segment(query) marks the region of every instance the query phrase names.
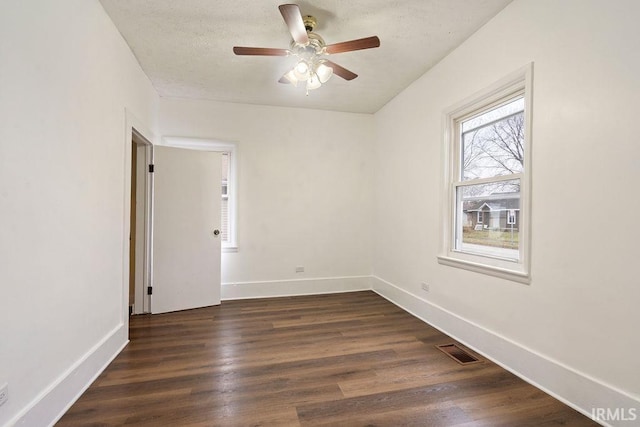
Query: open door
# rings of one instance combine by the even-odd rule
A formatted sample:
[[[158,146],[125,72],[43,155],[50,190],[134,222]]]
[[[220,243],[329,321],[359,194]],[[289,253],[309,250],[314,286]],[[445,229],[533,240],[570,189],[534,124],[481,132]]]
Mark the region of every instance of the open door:
[[[221,153],[159,146],[153,148],[154,166],[153,263],[152,313],[161,313],[220,304],[220,290],[221,237],[219,232],[221,217]]]

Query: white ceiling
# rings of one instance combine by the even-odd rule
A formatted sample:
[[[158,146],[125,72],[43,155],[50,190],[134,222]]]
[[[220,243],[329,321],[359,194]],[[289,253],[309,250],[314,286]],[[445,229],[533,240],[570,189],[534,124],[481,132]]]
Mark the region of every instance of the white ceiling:
[[[232,51],[233,46],[288,48],[291,37],[277,7],[286,0],[99,0],[125,39],[158,92],[162,97],[175,97],[365,113],[375,112],[460,44],[507,5],[511,0],[303,0],[297,2],[303,15],[313,15],[319,21],[315,31],[329,44],[376,35],[382,40],[379,48],[331,55],[331,60],[359,75],[355,80],[347,81],[335,76],[320,88],[305,95],[305,88],[278,83],[278,79],[291,68],[294,57],[235,56]]]

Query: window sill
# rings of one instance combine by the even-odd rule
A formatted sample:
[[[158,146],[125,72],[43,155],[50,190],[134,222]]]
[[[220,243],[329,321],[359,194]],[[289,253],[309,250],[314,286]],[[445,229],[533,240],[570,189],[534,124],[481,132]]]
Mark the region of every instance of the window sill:
[[[488,275],[525,284],[530,284],[531,280],[530,274],[526,272],[499,267],[462,259],[441,255],[438,258],[438,263],[440,264]]]

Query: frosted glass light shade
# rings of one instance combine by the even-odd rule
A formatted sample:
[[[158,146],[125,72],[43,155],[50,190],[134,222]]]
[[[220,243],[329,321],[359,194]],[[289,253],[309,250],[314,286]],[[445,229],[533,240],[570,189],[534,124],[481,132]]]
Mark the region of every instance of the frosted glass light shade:
[[[321,83],[324,83],[329,80],[333,73],[333,69],[325,64],[321,63],[316,69],[316,73]]]
[[[296,88],[299,81],[295,74],[295,69],[292,69],[283,76]]]
[[[318,88],[321,86],[321,82],[317,75],[318,74],[313,73],[309,78],[307,81],[307,90],[313,90]]]
[[[296,65],[293,70],[295,76],[298,80],[303,81],[307,80],[309,77],[310,68],[307,62],[303,60],[301,60]]]

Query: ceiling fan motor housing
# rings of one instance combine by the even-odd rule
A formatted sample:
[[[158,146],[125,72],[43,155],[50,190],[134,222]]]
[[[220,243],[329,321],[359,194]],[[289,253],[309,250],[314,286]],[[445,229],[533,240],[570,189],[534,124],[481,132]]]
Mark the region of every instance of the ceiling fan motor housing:
[[[316,18],[310,15],[305,15],[303,18],[303,23],[305,28],[307,32],[312,32],[315,28],[317,26],[317,22]]]
[[[307,32],[309,42],[306,44],[301,44],[294,41],[291,42],[290,49],[293,54],[298,56],[313,55],[320,55],[324,54],[325,43],[322,37],[316,33],[312,32]]]

